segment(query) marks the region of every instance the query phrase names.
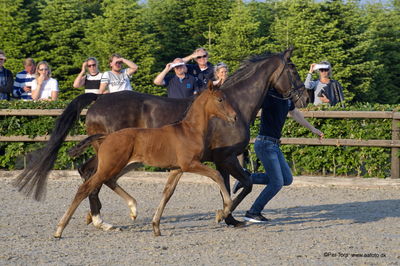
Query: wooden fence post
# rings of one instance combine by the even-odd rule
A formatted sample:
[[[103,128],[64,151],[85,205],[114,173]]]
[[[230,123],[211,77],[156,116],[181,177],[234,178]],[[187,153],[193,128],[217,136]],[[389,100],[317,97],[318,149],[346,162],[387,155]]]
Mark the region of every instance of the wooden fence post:
[[[391,150],[391,178],[400,178],[400,167],[399,148],[394,146]],[[398,140],[400,139],[399,129],[400,117],[396,117],[396,112],[393,117],[392,124],[392,139],[393,141]]]

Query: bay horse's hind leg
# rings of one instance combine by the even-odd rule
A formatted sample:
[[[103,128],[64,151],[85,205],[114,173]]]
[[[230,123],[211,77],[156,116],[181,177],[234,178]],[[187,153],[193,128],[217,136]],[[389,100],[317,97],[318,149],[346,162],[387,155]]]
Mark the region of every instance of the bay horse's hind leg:
[[[63,230],[66,227],[70,220],[73,214],[82,201],[95,189],[102,185],[102,180],[97,177],[96,173],[93,177],[85,181],[79,188],[70,206],[63,216],[59,222],[57,226],[57,229],[54,235],[54,237],[59,238],[61,238]]]
[[[159,236],[161,235],[159,226],[160,222],[161,216],[166,205],[169,200],[174,192],[178,182],[183,173],[181,169],[177,169],[175,170],[171,170],[166,184],[164,188],[163,195],[163,196],[154,216],[152,221],[153,231],[155,236]]]
[[[94,226],[104,230],[108,230],[112,228],[112,225],[107,224],[103,222],[100,216],[100,212],[102,205],[98,196],[101,189],[101,185],[92,191],[89,195],[89,200],[90,210],[86,217],[86,224],[91,224],[95,219]],[[78,168],[78,171],[84,181],[86,181],[93,176],[96,171],[98,162],[97,158],[96,156],[91,158]]]

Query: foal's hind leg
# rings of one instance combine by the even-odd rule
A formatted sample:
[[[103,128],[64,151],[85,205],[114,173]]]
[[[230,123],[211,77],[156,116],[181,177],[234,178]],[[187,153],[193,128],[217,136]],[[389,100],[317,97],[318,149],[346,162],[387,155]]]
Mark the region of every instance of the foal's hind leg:
[[[171,171],[166,184],[164,188],[163,195],[163,196],[155,214],[152,221],[153,231],[155,236],[159,236],[161,235],[159,226],[160,222],[161,216],[166,205],[169,200],[174,192],[174,191],[179,180],[183,173],[180,169],[176,169],[178,170],[173,170]]]

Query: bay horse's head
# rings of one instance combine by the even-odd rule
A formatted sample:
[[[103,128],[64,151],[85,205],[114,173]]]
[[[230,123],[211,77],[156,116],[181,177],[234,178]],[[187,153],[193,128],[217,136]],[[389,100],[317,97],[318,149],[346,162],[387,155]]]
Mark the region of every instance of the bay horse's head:
[[[289,48],[280,55],[280,63],[279,67],[275,70],[275,77],[271,83],[272,87],[276,89],[284,98],[290,98],[296,105],[296,107],[305,107],[307,104],[308,94],[305,88],[304,84],[300,78],[295,66],[290,59],[293,49],[294,48]]]
[[[210,80],[205,91],[203,91],[199,97],[204,97],[205,99],[204,103],[204,107],[210,118],[211,117],[215,116],[224,120],[232,123],[236,121],[236,115],[237,115],[235,111],[227,99],[224,92],[220,90],[218,85],[213,85],[213,82]]]

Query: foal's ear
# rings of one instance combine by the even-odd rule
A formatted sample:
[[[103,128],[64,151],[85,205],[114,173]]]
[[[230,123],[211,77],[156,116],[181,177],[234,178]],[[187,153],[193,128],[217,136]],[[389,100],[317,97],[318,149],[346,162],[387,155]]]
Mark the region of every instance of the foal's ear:
[[[213,85],[213,81],[211,80],[209,80],[207,84],[207,86],[208,90],[213,91],[217,89],[219,87],[217,85]]]
[[[291,46],[284,52],[283,56],[286,61],[290,59],[291,56],[294,49],[294,48],[295,47]]]

